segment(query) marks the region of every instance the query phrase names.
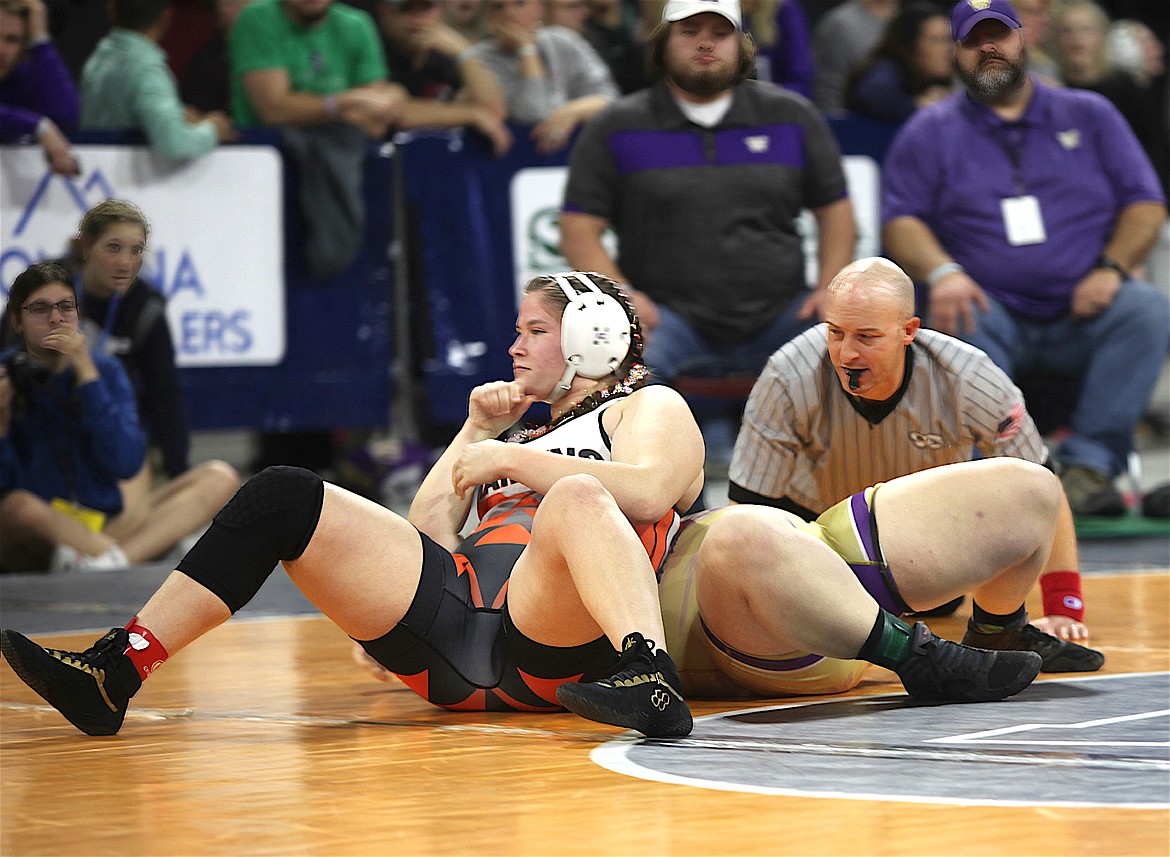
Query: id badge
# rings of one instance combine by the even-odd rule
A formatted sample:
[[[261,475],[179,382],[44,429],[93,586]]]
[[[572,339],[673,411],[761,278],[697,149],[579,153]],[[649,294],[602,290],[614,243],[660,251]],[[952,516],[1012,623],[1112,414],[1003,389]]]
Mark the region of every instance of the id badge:
[[[1001,199],[1001,206],[1007,240],[1013,246],[1021,246],[1046,242],[1046,233],[1038,199],[1032,195]]]

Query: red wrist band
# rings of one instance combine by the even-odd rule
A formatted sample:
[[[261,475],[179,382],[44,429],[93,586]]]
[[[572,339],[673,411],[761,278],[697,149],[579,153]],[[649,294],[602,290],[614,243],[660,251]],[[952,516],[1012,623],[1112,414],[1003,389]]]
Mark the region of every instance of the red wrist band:
[[[1078,571],[1053,571],[1042,575],[1039,582],[1041,587],[1044,615],[1061,615],[1083,622],[1084,606],[1081,593],[1081,578]]]

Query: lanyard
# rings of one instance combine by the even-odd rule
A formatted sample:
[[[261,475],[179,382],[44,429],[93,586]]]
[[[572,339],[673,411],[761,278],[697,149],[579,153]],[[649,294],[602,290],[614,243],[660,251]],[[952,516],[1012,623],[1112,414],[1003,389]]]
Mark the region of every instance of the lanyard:
[[[1012,166],[1012,178],[1016,194],[1020,196],[1024,195],[1025,189],[1022,173],[1022,155],[1026,134],[1026,126],[1022,123],[1015,123],[1011,125],[1001,124],[993,124],[990,129],[994,140],[1006,154]]]
[[[112,332],[113,327],[116,321],[121,300],[123,296],[123,292],[119,290],[114,292],[109,301],[102,331],[96,344],[94,350],[104,353],[109,353],[106,348],[106,344]],[[84,302],[86,292],[80,270],[75,276],[75,288],[79,301]]]

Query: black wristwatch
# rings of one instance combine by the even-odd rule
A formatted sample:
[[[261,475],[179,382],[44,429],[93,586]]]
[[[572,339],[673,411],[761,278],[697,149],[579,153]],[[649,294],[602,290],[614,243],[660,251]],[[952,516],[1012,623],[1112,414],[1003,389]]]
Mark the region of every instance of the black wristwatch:
[[[1114,270],[1125,280],[1129,279],[1129,272],[1122,267],[1116,260],[1107,255],[1102,255],[1097,261],[1094,266],[1095,269],[1104,268]]]

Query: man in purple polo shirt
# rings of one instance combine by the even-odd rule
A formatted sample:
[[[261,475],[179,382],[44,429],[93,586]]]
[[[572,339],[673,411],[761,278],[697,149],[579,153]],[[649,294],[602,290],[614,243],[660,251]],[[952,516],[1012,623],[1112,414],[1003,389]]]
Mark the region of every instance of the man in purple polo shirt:
[[[743,27],[739,0],[670,0],[647,44],[654,85],[612,103],[585,126],[572,153],[561,221],[561,250],[574,268],[600,272],[627,284],[648,335],[644,359],[657,377],[668,382],[681,374],[758,373],[772,352],[815,322],[830,278],[851,260],[856,234],[838,147],[824,119],[806,99],[768,83],[746,79],[754,67],[755,47]],[[811,209],[819,230],[819,280],[810,291],[797,218],[803,208]],[[713,440],[709,423],[704,423],[709,458],[729,458],[734,434]],[[605,248],[601,237],[611,225],[620,245],[616,260]]]
[[[966,90],[918,112],[898,133],[883,168],[883,240],[894,260],[929,288],[929,324],[982,348],[1010,377],[1036,371],[1076,376],[1081,387],[1068,436],[1055,454],[1072,508],[1077,514],[1122,515],[1126,505],[1112,481],[1123,469],[1141,418],[1170,346],[1170,300],[1129,273],[1149,255],[1167,211],[1156,173],[1123,117],[1107,100],[1095,93],[1042,86],[1028,76],[1026,49],[1017,12],[1007,0],[962,0],[952,11],[955,63]]]

